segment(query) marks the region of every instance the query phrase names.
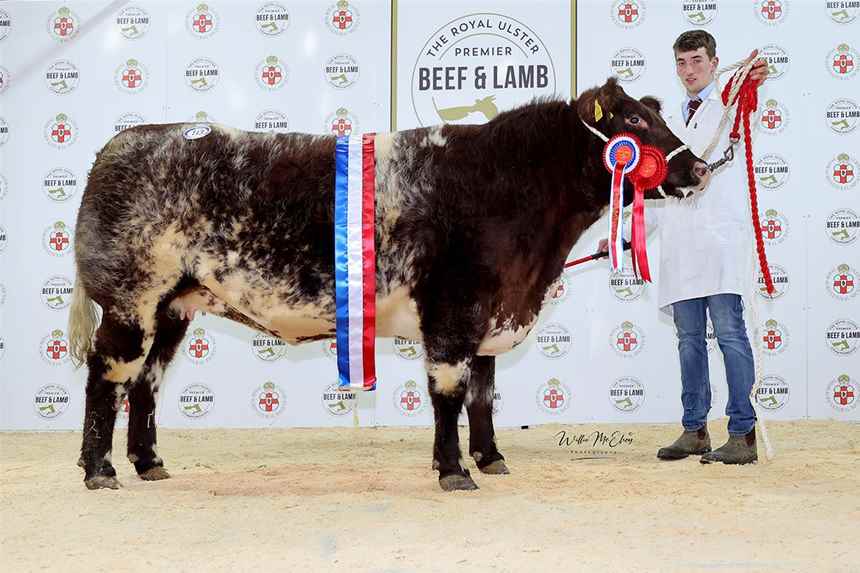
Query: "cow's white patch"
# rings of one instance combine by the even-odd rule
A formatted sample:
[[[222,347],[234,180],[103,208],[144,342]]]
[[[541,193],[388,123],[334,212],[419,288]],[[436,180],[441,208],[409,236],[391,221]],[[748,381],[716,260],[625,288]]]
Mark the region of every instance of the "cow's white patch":
[[[139,374],[143,366],[148,348],[152,344],[150,339],[150,344],[146,346],[145,352],[138,358],[132,361],[127,362],[120,360],[115,360],[109,357],[105,358],[106,371],[104,375],[104,379],[116,383],[123,383],[135,380]]]
[[[468,407],[477,400],[481,403],[485,404],[492,403],[494,399],[494,388],[490,385],[484,385],[476,388],[475,385],[470,384],[467,388],[464,405]]]
[[[442,394],[454,394],[460,386],[461,382],[465,384],[468,380],[467,375],[470,371],[468,361],[464,360],[456,364],[436,363],[427,363],[427,372],[432,377],[435,382],[435,390]]]
[[[114,389],[115,396],[114,411],[119,412],[123,405],[125,399],[126,393],[126,388],[120,385],[116,385]]]
[[[376,158],[377,164],[381,161],[387,161],[390,157],[393,145],[393,138],[391,133],[384,133],[382,134],[377,134],[374,141]]]
[[[409,296],[409,290],[405,287],[398,287],[384,297],[378,298],[376,307],[377,313],[377,337],[388,337],[399,336],[419,341],[423,340],[420,330],[420,323],[416,301]]]
[[[429,130],[427,134],[421,143],[422,147],[437,146],[443,146],[447,143],[447,139],[441,134],[441,127],[436,127]]]
[[[525,339],[532,329],[537,319],[535,315],[527,325],[515,325],[510,318],[498,327],[495,317],[491,319],[487,332],[479,347],[477,355],[497,355],[511,350],[518,345]]]

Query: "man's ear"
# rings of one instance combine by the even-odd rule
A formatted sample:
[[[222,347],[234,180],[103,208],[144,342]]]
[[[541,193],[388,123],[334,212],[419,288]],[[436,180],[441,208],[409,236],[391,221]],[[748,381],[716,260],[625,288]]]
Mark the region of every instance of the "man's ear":
[[[582,120],[594,126],[604,118],[611,119],[613,115],[613,111],[619,98],[619,93],[620,89],[617,84],[617,80],[613,77],[608,79],[604,85],[598,88],[593,88],[583,92],[577,100],[577,112]]]

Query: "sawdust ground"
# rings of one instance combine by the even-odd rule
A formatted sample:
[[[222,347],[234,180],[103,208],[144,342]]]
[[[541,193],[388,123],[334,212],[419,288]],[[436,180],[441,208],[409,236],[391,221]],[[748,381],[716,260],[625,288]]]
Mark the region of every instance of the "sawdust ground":
[[[431,429],[335,429],[160,431],[159,450],[173,478],[159,482],[142,482],[124,458],[125,437],[117,435],[114,460],[124,489],[87,492],[76,464],[80,433],[0,433],[0,568],[4,571],[351,571],[716,571],[860,571],[857,546],[860,505],[860,424],[804,421],[768,424],[778,454],[773,461],[742,467],[700,464],[696,458],[664,463],[655,459],[656,447],[672,442],[679,430],[675,425],[611,425],[548,426],[499,431],[498,441],[513,474],[508,476],[483,476],[466,460],[481,490],[443,494],[431,468]],[[581,459],[591,444],[558,446],[560,430],[572,437],[594,431],[630,433],[634,441],[616,446],[615,453],[599,459]],[[714,446],[725,441],[725,422],[711,423]]]

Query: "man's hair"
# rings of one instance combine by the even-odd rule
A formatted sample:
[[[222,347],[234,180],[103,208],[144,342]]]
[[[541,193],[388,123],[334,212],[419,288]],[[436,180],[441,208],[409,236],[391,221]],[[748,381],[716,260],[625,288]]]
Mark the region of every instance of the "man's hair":
[[[691,30],[681,34],[676,40],[673,46],[673,50],[676,55],[681,52],[695,51],[700,48],[704,47],[709,58],[714,58],[716,54],[716,41],[713,36],[704,30]]]

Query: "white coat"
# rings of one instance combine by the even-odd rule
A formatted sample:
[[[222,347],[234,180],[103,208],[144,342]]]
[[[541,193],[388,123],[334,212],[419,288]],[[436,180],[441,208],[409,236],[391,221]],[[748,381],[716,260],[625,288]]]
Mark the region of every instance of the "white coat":
[[[743,295],[749,291],[753,279],[751,271],[753,244],[752,224],[748,208],[749,196],[742,140],[735,148],[735,160],[717,170],[706,189],[690,198],[680,201],[673,198],[648,203],[645,212],[648,231],[658,230],[660,238],[660,253],[658,283],[658,305],[663,311],[671,314],[671,303],[715,294],[732,293]],[[718,89],[713,89],[686,126],[679,105],[666,118],[667,125],[699,158],[710,143],[721,121],[724,110]],[[731,120],[726,126],[719,142],[706,162],[712,163],[721,157],[729,142],[728,138],[732,125]]]

